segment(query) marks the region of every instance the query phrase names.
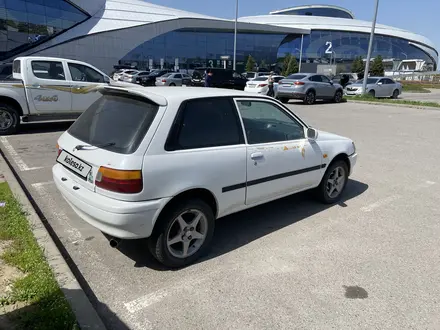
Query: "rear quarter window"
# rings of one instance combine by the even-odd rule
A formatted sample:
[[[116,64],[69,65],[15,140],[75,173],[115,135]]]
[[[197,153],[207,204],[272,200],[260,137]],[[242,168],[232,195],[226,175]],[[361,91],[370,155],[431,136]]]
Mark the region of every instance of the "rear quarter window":
[[[293,75],[288,76],[287,79],[301,80],[302,79],[306,77],[306,75],[293,74]]]
[[[103,96],[89,107],[77,120],[69,129],[68,133],[86,144],[94,146],[103,146],[100,148],[110,151],[122,154],[130,154],[136,151],[149,129],[157,113],[159,106],[145,98],[133,95],[111,92],[103,92]]]

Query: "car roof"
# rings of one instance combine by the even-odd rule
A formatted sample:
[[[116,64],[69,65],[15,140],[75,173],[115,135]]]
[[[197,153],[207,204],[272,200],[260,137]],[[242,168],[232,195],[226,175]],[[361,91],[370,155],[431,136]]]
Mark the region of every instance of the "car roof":
[[[148,98],[155,103],[162,106],[166,106],[168,104],[168,100],[172,100],[183,101],[189,99],[212,97],[225,97],[229,96],[234,97],[246,97],[267,99],[271,100],[272,98],[262,95],[235,90],[215,88],[193,87],[172,87],[172,93],[170,93],[170,87],[161,86],[157,87],[145,87],[124,83],[119,83],[115,82],[110,86],[105,86],[100,88],[107,90],[124,91]]]

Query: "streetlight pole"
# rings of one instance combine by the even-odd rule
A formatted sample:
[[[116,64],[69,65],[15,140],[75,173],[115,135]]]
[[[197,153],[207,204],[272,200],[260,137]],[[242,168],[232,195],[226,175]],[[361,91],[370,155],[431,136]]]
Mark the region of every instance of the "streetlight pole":
[[[238,16],[239,0],[236,0],[236,12],[235,19],[234,36],[234,46],[233,63],[233,70],[236,70],[236,62],[237,44],[237,26]]]
[[[301,72],[302,61],[303,49],[303,36],[304,36],[302,33],[301,40],[300,54],[299,65],[299,70],[297,71]]]
[[[375,12],[371,30],[369,45],[367,56],[365,69],[363,82],[362,93],[363,94],[367,93],[366,92],[367,82],[369,71],[371,56],[373,45],[375,30],[377,18],[378,9],[379,5],[379,0],[376,0],[375,8]]]

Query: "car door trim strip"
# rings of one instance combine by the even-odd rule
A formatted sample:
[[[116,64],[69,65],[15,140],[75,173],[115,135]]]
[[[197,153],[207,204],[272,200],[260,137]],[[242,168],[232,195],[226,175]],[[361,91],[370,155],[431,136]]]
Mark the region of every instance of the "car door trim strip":
[[[229,186],[223,187],[222,189],[222,193],[224,193],[239,189],[271,181],[280,179],[305,173],[318,170],[325,168],[328,164],[321,164],[323,165],[312,166],[314,167],[305,168],[298,170],[282,173],[275,175],[270,176],[257,179],[250,181]]]

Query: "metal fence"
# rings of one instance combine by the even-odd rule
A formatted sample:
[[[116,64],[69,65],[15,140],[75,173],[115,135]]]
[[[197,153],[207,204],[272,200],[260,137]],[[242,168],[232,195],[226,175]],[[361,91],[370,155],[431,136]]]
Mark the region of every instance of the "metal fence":
[[[432,84],[440,84],[440,72],[436,71],[434,72],[422,72],[404,73],[398,74],[396,71],[396,74],[392,77],[397,81],[399,81],[407,83]]]

